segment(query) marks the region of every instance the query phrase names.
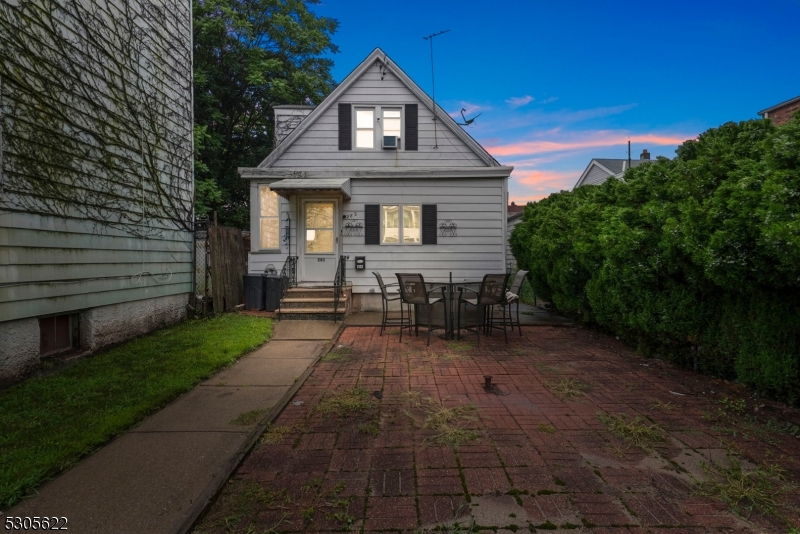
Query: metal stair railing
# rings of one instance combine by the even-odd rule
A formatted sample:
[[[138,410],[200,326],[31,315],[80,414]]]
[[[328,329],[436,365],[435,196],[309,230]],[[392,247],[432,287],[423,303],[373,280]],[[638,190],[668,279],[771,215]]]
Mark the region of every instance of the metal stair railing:
[[[334,314],[333,312],[334,322],[336,321],[336,315],[338,311],[339,300],[343,292],[343,288],[346,284],[346,256],[340,254],[339,258],[338,265],[334,282]]]
[[[298,256],[288,256],[283,266],[280,274],[281,280],[281,298],[279,302],[278,313],[278,319],[281,320],[281,310],[283,298],[287,295],[288,289],[297,286],[297,266]]]

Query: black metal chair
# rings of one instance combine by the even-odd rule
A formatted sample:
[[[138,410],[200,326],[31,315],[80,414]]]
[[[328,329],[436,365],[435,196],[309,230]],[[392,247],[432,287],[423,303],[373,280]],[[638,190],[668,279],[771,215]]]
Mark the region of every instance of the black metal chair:
[[[466,310],[469,305],[476,307],[476,315],[475,330],[479,347],[480,341],[480,317],[484,318],[484,327],[489,334],[492,329],[502,327],[506,343],[508,342],[506,329],[505,314],[502,321],[495,323],[493,313],[489,313],[492,307],[501,304],[505,301],[506,288],[510,274],[489,274],[485,275],[478,291],[465,286],[459,287],[458,314],[457,325],[461,325],[460,316],[462,302]],[[475,298],[464,298],[464,291],[474,294]],[[458,337],[460,340],[460,328]]]
[[[525,280],[528,271],[521,270],[516,273],[506,293],[513,293],[517,298],[513,301],[509,301],[506,296],[500,306],[504,308],[507,307],[508,309],[509,320],[508,324],[513,332],[514,325],[518,327],[519,333],[522,336],[521,325],[519,318],[519,306],[521,290]],[[511,309],[512,304],[516,304],[516,322],[514,319]],[[505,310],[502,315],[505,317]]]
[[[428,327],[428,332],[427,345],[430,346],[430,335],[432,330],[437,329],[446,329],[446,326],[436,327],[432,325],[433,305],[441,303],[444,310],[445,326],[447,323],[447,303],[445,291],[445,286],[435,286],[429,289],[426,287],[423,276],[417,273],[396,273],[400,289],[401,299],[403,303],[415,306],[415,312],[418,307],[424,306],[427,307]],[[441,297],[431,299],[431,294],[437,291],[441,291]],[[412,328],[412,324],[408,326],[401,326],[400,331],[400,341],[402,341],[402,332],[404,328]],[[415,320],[416,333],[418,334],[419,320]],[[401,322],[403,319],[403,312],[401,307]]]
[[[402,300],[400,292],[390,294],[387,288],[400,285],[398,284],[385,284],[379,272],[373,272],[377,280],[381,290],[382,298],[382,322],[379,335],[381,336],[387,326],[400,326],[402,328],[407,322],[410,327],[411,323],[410,305],[409,308],[409,315],[407,319],[404,318],[402,313],[403,303],[401,303],[401,318],[394,317],[388,318],[389,306],[389,302]]]

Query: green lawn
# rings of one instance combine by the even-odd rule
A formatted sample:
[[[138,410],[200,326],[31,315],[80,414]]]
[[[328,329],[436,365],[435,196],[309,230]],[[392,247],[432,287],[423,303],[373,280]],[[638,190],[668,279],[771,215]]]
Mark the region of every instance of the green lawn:
[[[25,382],[0,393],[0,507],[8,508],[48,478],[60,472],[192,387],[221,368],[267,341],[271,334],[271,321],[264,318],[227,314],[210,319],[192,320],[131,341],[110,350],[82,360],[59,373]]]

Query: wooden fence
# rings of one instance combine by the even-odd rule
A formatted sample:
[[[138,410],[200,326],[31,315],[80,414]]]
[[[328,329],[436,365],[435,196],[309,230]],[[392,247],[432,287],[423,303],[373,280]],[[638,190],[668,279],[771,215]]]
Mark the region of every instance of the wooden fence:
[[[243,276],[246,272],[246,252],[244,248],[241,230],[227,227],[209,225],[208,230],[208,242],[210,250],[210,265],[211,291],[214,312],[219,313],[232,310],[235,306],[242,303],[244,298],[244,287]]]

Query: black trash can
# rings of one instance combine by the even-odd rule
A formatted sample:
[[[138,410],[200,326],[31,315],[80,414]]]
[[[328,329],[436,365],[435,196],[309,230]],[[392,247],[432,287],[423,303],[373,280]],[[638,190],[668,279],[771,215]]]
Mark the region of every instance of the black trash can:
[[[245,308],[248,310],[252,310],[261,311],[265,309],[265,294],[266,280],[264,275],[259,274],[257,275],[244,275],[245,297]]]
[[[279,274],[269,274],[265,275],[262,275],[265,285],[265,307],[266,311],[275,311],[279,308],[280,302],[283,296],[282,290],[281,277]]]

